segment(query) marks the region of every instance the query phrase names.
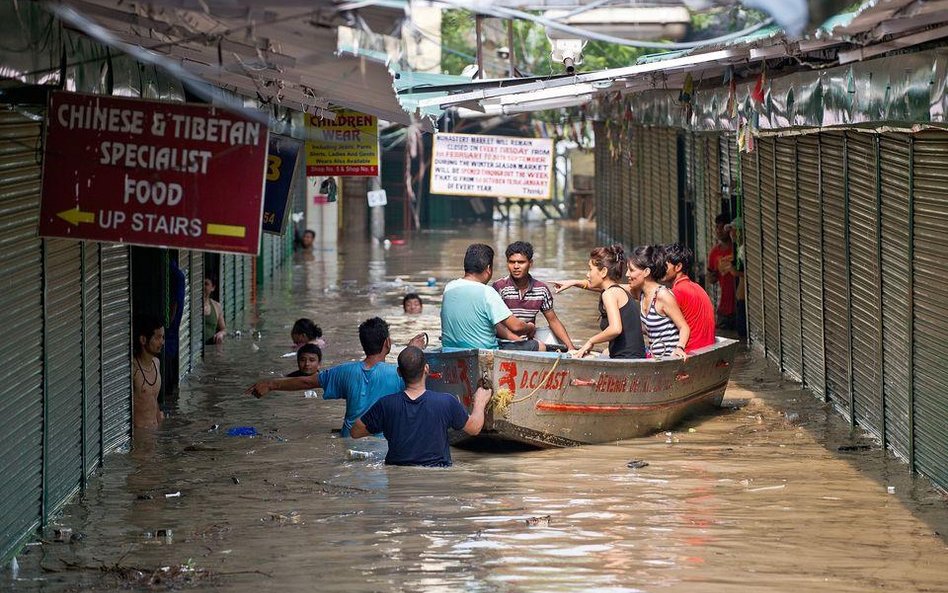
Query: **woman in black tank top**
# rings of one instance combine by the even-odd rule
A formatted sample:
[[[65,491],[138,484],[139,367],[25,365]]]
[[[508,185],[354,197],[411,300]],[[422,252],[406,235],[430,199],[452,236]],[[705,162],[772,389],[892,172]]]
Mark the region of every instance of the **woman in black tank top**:
[[[598,247],[591,252],[585,281],[552,282],[558,293],[574,286],[601,293],[599,304],[600,320],[600,332],[589,339],[577,350],[570,353],[575,357],[580,358],[587,355],[597,343],[609,343],[609,358],[645,358],[645,348],[637,304],[622,285],[625,273],[626,261],[624,250],[621,245],[616,244],[609,247]]]

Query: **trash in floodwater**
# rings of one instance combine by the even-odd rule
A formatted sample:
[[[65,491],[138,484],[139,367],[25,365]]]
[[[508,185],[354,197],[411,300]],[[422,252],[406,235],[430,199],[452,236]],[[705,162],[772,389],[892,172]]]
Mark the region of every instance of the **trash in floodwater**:
[[[352,450],[348,450],[348,455],[351,460],[365,460],[371,458],[371,453],[364,451]]]
[[[302,523],[302,515],[297,511],[292,511],[286,514],[283,514],[275,512],[270,512],[265,520],[269,521],[278,522],[282,524],[298,524]]]
[[[228,430],[227,435],[233,437],[253,437],[259,434],[253,426],[241,426],[237,427],[234,427]]]
[[[854,445],[845,445],[837,447],[837,450],[841,452],[851,452],[864,451],[871,450],[872,446],[868,444],[858,444]]]
[[[542,524],[546,526],[549,526],[551,518],[551,515],[544,516],[540,516],[532,517],[525,519],[525,524],[528,526],[536,526]]]
[[[218,424],[213,424],[208,430],[208,432],[212,432],[217,431],[220,427],[220,425]]]
[[[690,433],[694,433],[697,432],[695,428],[688,428],[688,432]]]
[[[55,541],[60,542],[68,542],[72,535],[72,528],[58,528],[54,532]]]
[[[312,390],[307,390],[303,392],[303,394],[304,398],[309,399],[313,398],[317,398],[317,394],[316,391]]]
[[[895,487],[893,486],[887,486],[887,493],[890,494],[895,494]]]
[[[77,543],[82,541],[85,537],[84,533],[78,532],[74,532],[70,538],[70,543]]]
[[[155,497],[151,494],[146,493],[144,494],[140,494],[135,498],[138,500],[151,500]]]
[[[636,469],[643,468],[649,466],[649,463],[643,460],[634,459],[627,463],[627,467],[632,469]]]
[[[238,484],[240,483],[239,478],[235,477],[237,476],[232,476],[231,479],[234,484]]]
[[[13,557],[10,562],[10,574],[12,579],[15,580],[19,578],[19,565],[16,557]]]
[[[427,278],[427,286],[432,287],[436,286],[437,282],[436,278],[432,277]]]
[[[260,349],[260,347],[255,343],[251,345],[251,350],[255,352],[259,351]]]
[[[165,494],[165,498],[176,498],[181,496],[181,492],[179,491],[175,491],[177,492],[167,493]]]

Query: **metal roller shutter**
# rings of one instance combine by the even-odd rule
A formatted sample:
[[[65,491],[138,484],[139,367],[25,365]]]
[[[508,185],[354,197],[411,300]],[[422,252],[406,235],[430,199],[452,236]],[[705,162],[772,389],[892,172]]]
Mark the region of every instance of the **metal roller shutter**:
[[[706,222],[708,217],[707,162],[707,156],[705,148],[705,139],[703,135],[692,134],[694,169],[695,229],[695,244],[694,248],[696,264],[696,268],[693,272],[693,278],[696,282],[699,276],[704,274],[704,269],[710,247],[708,239],[708,230]]]
[[[191,301],[192,297],[190,277],[191,272],[190,259],[190,252],[182,250],[178,252],[178,266],[184,276],[185,288],[179,330],[179,378],[184,378],[192,369],[191,336]]]
[[[643,232],[639,242],[644,244],[652,242],[657,222],[656,212],[654,207],[656,191],[655,182],[655,150],[654,139],[651,133],[651,129],[642,127],[641,131],[643,146],[642,154],[643,158],[642,172],[643,186],[642,196],[643,218]]]
[[[847,416],[851,418],[849,365],[850,357],[849,306],[849,289],[846,232],[846,197],[845,142],[843,133],[824,133],[821,137],[821,153],[823,221],[824,281],[824,329],[826,368],[826,394]]]
[[[81,277],[82,263],[81,244],[77,241],[61,239],[46,239],[44,243],[45,308],[46,409],[47,413],[45,452],[46,476],[46,516],[53,514],[80,486],[83,480],[82,439],[82,290]]]
[[[204,254],[192,251],[190,255],[190,274],[189,278],[191,286],[190,292],[191,296],[191,308],[190,317],[191,327],[190,332],[192,360],[194,365],[202,358],[204,341],[203,330],[203,308]]]
[[[798,137],[797,142],[798,189],[799,211],[800,276],[802,300],[801,305],[802,312],[801,335],[803,350],[803,383],[821,397],[825,394],[823,323],[823,252],[821,244],[822,213],[820,191],[820,138],[818,134],[809,134]]]
[[[132,341],[130,287],[130,255],[128,246],[119,244],[102,244],[100,248],[101,282],[102,332],[101,348],[102,352],[102,391],[103,405],[102,418],[104,451],[108,452],[127,445],[131,430],[131,400],[132,396],[131,375],[131,347]]]
[[[83,256],[82,275],[83,297],[83,370],[85,417],[84,442],[85,476],[90,475],[98,466],[101,460],[101,417],[102,395],[101,370],[101,311],[100,288],[100,245],[94,242],[84,242],[82,246]]]
[[[909,206],[911,190],[911,146],[909,138],[902,134],[883,134],[880,139],[880,171],[882,238],[882,272],[881,277],[883,304],[882,317],[885,348],[882,367],[885,396],[885,440],[892,450],[907,459],[910,446],[909,409],[911,382],[911,320],[912,316],[910,286],[908,271],[913,268],[909,256],[910,235]]]
[[[917,469],[945,488],[948,484],[948,360],[948,342],[945,338],[946,320],[948,316],[948,261],[945,256],[948,246],[945,223],[948,218],[948,169],[948,132],[922,132],[916,138],[914,148],[913,218],[914,222],[914,277],[913,281],[915,325],[914,340],[914,414],[915,458]]]
[[[601,181],[604,177],[604,164],[605,166],[604,153],[605,139],[603,133],[603,125],[597,122],[593,124],[594,142],[594,169],[596,182],[593,187],[597,224],[600,233],[605,231],[604,218],[606,207],[604,187]]]
[[[664,158],[657,129],[648,127],[646,141],[649,145],[645,152],[649,155],[648,166],[646,173],[648,180],[648,191],[645,196],[648,210],[648,226],[643,244],[653,244],[659,240],[663,221],[661,209],[663,182],[661,175],[662,162]]]
[[[620,242],[627,247],[633,242],[633,233],[631,232],[632,214],[631,203],[632,199],[631,182],[630,151],[631,147],[627,144],[623,142],[623,147],[621,160],[620,181],[621,213],[620,238]]]
[[[632,167],[635,172],[634,195],[634,224],[635,242],[640,243],[644,241],[647,223],[647,219],[645,213],[645,191],[644,186],[645,182],[644,165],[645,161],[644,150],[644,139],[641,127],[635,127],[633,137],[634,147]]]
[[[780,285],[779,297],[780,307],[779,311],[782,361],[782,369],[793,378],[802,381],[803,377],[803,358],[801,334],[801,313],[799,247],[799,220],[797,190],[797,170],[796,137],[775,139],[775,160],[777,195],[777,215],[779,279]]]
[[[714,231],[714,220],[720,210],[720,170],[721,166],[719,142],[719,134],[709,134],[704,137],[707,163],[705,171],[706,187],[707,218],[703,221],[703,225],[708,237],[708,250],[702,263],[703,268],[707,269],[708,261],[708,255],[717,241]],[[713,285],[708,282],[707,284],[712,301],[716,304],[719,297],[720,291],[717,285]]]
[[[40,523],[41,516],[43,449],[43,328],[42,259],[41,241],[35,237],[39,210],[40,170],[37,154],[40,149],[40,125],[15,113],[0,111],[0,271],[6,284],[0,295],[0,319],[5,335],[17,337],[0,341],[0,358],[4,363],[0,369],[0,416],[4,421],[5,430],[0,435],[0,470],[4,478],[0,483],[0,557],[6,557],[24,534]]]
[[[758,143],[761,233],[761,265],[763,282],[762,287],[764,298],[764,335],[767,356],[777,364],[781,364],[780,292],[779,281],[777,224],[776,217],[775,152],[775,142],[773,138],[761,138]]]
[[[883,425],[882,374],[882,321],[879,290],[881,285],[879,251],[878,208],[877,201],[878,183],[875,134],[847,132],[847,147],[849,190],[850,320],[853,356],[859,356],[852,366],[852,385],[856,422],[881,438]]]
[[[218,290],[223,313],[225,319],[225,323],[228,327],[232,325],[234,308],[232,285],[233,287],[233,281],[232,256],[224,254],[220,256],[220,265],[219,269],[220,277],[220,285]]]
[[[764,299],[762,257],[762,242],[761,215],[758,164],[759,151],[743,155],[742,166],[744,201],[745,249],[746,304],[749,328],[749,339],[764,348]]]
[[[675,242],[679,240],[679,192],[678,181],[679,167],[684,165],[678,162],[678,131],[672,127],[666,131],[669,160],[667,205],[668,211],[666,226],[666,233],[661,243]]]

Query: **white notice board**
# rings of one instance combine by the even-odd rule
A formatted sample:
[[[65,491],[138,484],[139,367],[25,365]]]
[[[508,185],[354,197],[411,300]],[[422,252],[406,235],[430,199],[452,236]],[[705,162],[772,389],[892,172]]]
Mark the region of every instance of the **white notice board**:
[[[437,133],[434,138],[433,161],[429,191],[434,194],[481,197],[500,197],[534,199],[551,199],[554,146],[552,139],[445,133]]]

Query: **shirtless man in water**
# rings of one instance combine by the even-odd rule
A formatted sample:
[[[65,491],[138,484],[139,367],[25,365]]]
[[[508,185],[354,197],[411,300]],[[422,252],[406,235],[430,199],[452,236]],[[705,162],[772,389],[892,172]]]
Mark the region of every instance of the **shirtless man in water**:
[[[132,363],[133,407],[133,417],[134,427],[138,429],[156,429],[164,417],[158,406],[158,396],[161,389],[161,376],[158,360],[165,338],[165,329],[158,320],[150,316],[144,316],[136,323],[134,347],[134,357]]]

